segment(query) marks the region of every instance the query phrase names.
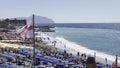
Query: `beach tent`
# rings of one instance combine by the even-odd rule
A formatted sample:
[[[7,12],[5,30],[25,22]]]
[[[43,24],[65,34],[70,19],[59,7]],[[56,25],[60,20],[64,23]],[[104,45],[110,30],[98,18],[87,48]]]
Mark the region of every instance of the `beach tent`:
[[[94,57],[88,57],[87,59],[86,66],[87,64],[87,68],[96,68],[96,64],[95,59]]]

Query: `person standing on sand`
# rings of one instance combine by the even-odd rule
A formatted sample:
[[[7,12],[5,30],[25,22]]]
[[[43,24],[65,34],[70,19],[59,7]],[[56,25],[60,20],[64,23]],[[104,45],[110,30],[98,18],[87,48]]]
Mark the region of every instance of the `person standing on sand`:
[[[57,42],[55,41],[52,42],[54,47],[55,47]]]
[[[107,58],[105,58],[105,63],[107,66]]]
[[[78,51],[77,54],[78,58],[80,54],[79,53]]]

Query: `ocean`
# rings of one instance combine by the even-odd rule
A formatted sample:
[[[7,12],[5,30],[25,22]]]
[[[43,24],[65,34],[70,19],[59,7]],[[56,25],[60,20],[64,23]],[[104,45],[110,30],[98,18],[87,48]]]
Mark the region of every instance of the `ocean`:
[[[51,33],[48,33],[48,34],[53,37],[57,37],[62,38],[62,42],[63,41],[67,40],[70,44],[68,45],[72,45],[72,43],[75,44],[75,46],[73,45],[74,48],[76,45],[76,50],[77,49],[79,45],[79,48],[84,47],[85,49],[81,52],[84,52],[88,54],[91,53],[89,54],[94,54],[94,51],[98,57],[99,55],[99,57],[105,59],[103,58],[108,58],[108,60],[114,61],[115,59],[115,55],[118,55],[120,58],[120,29],[119,31],[120,26],[119,28],[120,23],[119,26],[117,22],[117,25],[113,23],[108,24],[110,25],[106,24],[104,26],[104,23],[101,24],[103,25],[97,24],[99,25],[95,24],[96,25],[92,24],[93,25],[86,24],[80,25],[80,24],[76,26],[74,26],[75,24],[70,26],[70,24],[67,25],[67,24],[62,27],[63,26],[52,28],[56,31]],[[80,51],[83,49],[79,49],[76,51]],[[98,26],[100,27],[97,27]]]
[[[63,27],[65,28],[55,28],[55,31],[57,32],[52,33],[53,35],[51,36],[57,37],[61,37],[73,42],[74,42],[90,49],[103,52],[113,55],[119,55],[120,57],[119,53],[120,54],[120,31],[116,30],[106,29],[98,29],[82,28],[67,28]]]

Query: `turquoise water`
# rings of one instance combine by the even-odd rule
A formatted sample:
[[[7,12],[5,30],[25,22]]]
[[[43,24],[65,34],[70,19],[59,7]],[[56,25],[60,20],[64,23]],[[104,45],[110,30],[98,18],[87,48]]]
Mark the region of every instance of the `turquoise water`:
[[[61,37],[73,42],[77,43],[78,44],[93,50],[98,51],[112,55],[116,55],[120,56],[119,54],[120,54],[120,31],[116,30],[108,29],[98,29],[82,28],[55,28],[55,31],[57,32],[51,33],[49,34],[52,36],[57,37]]]

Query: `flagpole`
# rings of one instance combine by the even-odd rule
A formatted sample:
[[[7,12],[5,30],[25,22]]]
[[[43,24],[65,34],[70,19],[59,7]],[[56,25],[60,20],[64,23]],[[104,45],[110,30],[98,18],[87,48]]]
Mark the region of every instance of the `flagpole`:
[[[35,61],[36,63],[35,54],[35,36],[34,31],[35,33],[34,25],[35,21],[34,23],[34,13],[33,16],[33,65],[34,67],[32,68],[35,68]]]

